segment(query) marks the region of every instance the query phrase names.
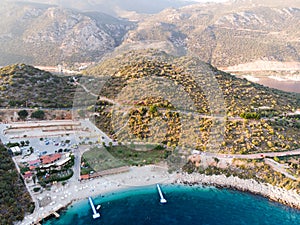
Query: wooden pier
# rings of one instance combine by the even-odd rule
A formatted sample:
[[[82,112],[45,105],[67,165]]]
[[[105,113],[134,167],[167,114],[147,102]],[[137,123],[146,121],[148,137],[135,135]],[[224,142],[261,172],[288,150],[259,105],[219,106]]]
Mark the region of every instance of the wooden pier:
[[[37,225],[41,225],[41,222],[45,219],[51,216],[52,215],[56,217],[54,218],[58,218],[56,219],[60,218],[60,214],[56,211],[59,211],[60,209],[59,207],[59,209],[55,211],[55,210],[49,212],[47,215],[43,216],[43,218],[40,218],[33,224]]]

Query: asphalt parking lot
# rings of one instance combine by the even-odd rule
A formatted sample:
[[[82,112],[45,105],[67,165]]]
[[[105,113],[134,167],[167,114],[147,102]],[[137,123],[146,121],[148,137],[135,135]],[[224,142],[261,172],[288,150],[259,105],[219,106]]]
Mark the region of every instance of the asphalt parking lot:
[[[16,132],[24,134],[18,137],[15,136],[16,131],[13,133],[7,132],[10,124],[0,124],[0,137],[3,143],[6,144],[10,142],[13,143],[17,142],[19,143],[29,141],[29,145],[27,146],[21,147],[22,151],[22,158],[27,159],[38,158],[39,156],[53,154],[59,152],[66,152],[75,151],[80,144],[92,144],[105,142],[107,146],[112,140],[103,132],[99,129],[92,123],[88,120],[81,120],[82,131],[69,131],[65,134],[54,132],[47,132],[46,134],[42,132],[42,128],[30,131],[34,137],[27,137],[25,128],[24,130],[21,129]],[[33,148],[33,154],[30,155],[30,157],[25,157],[30,153],[30,148]],[[52,125],[56,121],[49,121]]]

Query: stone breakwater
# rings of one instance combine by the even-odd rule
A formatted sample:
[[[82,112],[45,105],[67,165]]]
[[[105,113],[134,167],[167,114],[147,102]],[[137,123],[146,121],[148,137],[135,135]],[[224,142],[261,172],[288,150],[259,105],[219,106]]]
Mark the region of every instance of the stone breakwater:
[[[237,190],[249,192],[255,194],[261,195],[270,199],[271,200],[276,201],[294,208],[300,209],[300,195],[294,190],[288,190],[273,186],[269,184],[263,183],[258,182],[252,179],[242,179],[233,176],[227,177],[224,175],[216,175],[208,176],[201,174],[183,174],[176,179],[174,183],[181,184],[198,185],[198,184],[217,187],[222,188],[229,188]]]

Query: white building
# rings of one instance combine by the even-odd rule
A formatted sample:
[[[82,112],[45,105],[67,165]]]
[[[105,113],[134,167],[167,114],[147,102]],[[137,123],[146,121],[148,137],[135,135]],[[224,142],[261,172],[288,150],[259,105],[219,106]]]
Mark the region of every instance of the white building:
[[[10,150],[11,150],[13,154],[20,154],[21,152],[21,150],[19,146],[14,146],[16,147],[11,147]]]

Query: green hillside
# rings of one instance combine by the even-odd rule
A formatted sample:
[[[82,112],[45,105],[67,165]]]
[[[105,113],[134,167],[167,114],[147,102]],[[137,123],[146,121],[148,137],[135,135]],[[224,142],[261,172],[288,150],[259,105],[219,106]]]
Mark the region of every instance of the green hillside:
[[[62,77],[54,75],[49,72],[43,71],[28,65],[22,64],[17,64],[13,65],[0,68],[0,107],[32,107],[55,108],[61,108],[72,107],[74,93],[75,91],[75,86],[69,82],[69,77]]]

